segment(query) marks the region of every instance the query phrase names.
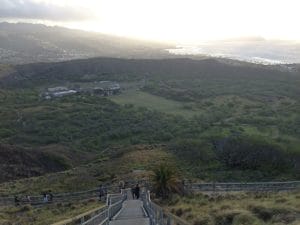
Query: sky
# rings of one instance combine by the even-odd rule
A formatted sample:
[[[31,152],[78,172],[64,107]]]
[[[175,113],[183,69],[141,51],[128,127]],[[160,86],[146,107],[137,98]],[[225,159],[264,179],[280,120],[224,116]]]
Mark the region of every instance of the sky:
[[[260,36],[269,39],[277,39],[300,40],[300,31],[299,27],[300,17],[300,0],[0,0],[0,17],[1,21],[43,23],[49,25],[56,25],[85,30],[150,40],[169,41],[180,43],[195,43],[205,40],[218,40],[230,38],[253,36]]]

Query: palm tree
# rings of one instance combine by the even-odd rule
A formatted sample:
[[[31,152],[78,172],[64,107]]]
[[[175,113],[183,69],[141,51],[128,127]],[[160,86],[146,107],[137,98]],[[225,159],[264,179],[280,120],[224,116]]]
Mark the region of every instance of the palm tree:
[[[175,172],[168,166],[163,164],[153,171],[153,176],[152,178],[154,186],[154,190],[157,196],[162,198],[165,199],[173,192],[179,193],[180,191],[179,183],[175,175]]]

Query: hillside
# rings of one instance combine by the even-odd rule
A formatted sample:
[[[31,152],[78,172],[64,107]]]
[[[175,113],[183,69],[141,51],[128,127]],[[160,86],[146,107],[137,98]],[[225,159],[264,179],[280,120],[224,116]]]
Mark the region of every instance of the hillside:
[[[9,145],[0,145],[0,182],[6,182],[12,180],[23,178],[28,178],[28,177],[44,175],[45,173],[62,171],[67,169],[71,166],[68,162],[67,158],[62,156],[62,151],[60,154],[56,154],[53,152],[40,151],[31,149],[24,149]]]
[[[214,80],[234,82],[235,79],[245,81],[247,80],[254,81],[258,79],[262,80],[266,79],[271,82],[276,82],[284,80],[294,79],[298,80],[299,76],[299,72],[292,73],[284,71],[280,71],[277,67],[270,67],[240,62],[231,64],[224,60],[209,58],[211,59],[196,60],[184,58],[174,59],[127,59],[105,58],[94,58],[54,63],[38,63],[14,66],[9,75],[0,80],[0,85],[7,87],[11,86],[16,87],[19,85],[22,87],[37,86],[67,82],[88,82],[108,79],[119,81],[139,81],[142,79],[149,81],[185,79],[188,81],[191,79]]]
[[[139,58],[163,57],[169,54],[164,49],[171,47],[166,44],[155,43],[144,41],[134,40],[126,38],[90,32],[87,32],[59,27],[48,27],[43,25],[19,23],[15,24],[9,23],[0,23],[0,63],[15,64],[20,64],[36,62],[54,62],[74,59],[95,57],[99,56],[114,57]]]
[[[70,149],[79,155],[88,154],[92,157],[116,157],[122,149],[139,144],[165,145],[164,150],[179,160],[181,169],[197,179],[210,180],[235,180],[239,181],[260,180],[276,180],[299,179],[300,159],[300,124],[299,73],[279,70],[274,67],[243,63],[230,63],[212,59],[199,60],[183,59],[144,60],[104,58],[87,59],[55,63],[41,63],[15,66],[6,71],[0,80],[1,91],[0,96],[1,106],[1,143],[33,147],[46,147],[55,150],[52,146],[60,146]],[[55,86],[80,87],[92,86],[103,80],[117,81],[121,87],[121,93],[115,96],[105,97],[83,93],[50,100],[42,99],[41,94],[46,88]]]
[[[94,157],[88,164],[84,164],[58,173],[50,173],[43,176],[27,178],[0,184],[0,196],[4,195],[13,195],[19,193],[23,193],[38,194],[43,191],[48,191],[50,186],[53,192],[68,192],[93,189],[101,182],[108,184],[113,184],[118,185],[119,180],[131,180],[142,179],[149,175],[149,172],[164,162],[168,162],[170,166],[179,165],[178,162],[174,156],[166,151],[165,147],[157,145],[133,145],[125,147],[116,147],[112,149],[116,154],[111,154],[110,157],[99,155]]]
[[[300,225],[300,61],[299,0],[251,1],[169,0],[161,1],[133,0],[129,1],[115,0],[0,0],[0,225],[134,225]]]

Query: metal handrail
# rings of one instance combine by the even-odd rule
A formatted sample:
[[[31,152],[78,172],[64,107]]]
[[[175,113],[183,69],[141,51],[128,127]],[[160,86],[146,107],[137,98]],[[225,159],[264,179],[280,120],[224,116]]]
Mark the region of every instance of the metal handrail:
[[[145,191],[142,196],[143,200],[143,204],[146,211],[149,217],[150,221],[150,225],[191,225],[191,224],[176,216],[167,211],[151,201],[150,192],[151,191]]]
[[[115,203],[111,205],[110,206],[108,210],[108,219],[110,220],[121,210],[123,202],[124,202],[125,198],[122,198],[122,199]]]
[[[236,191],[288,191],[300,189],[300,181],[290,181],[286,182],[261,182],[239,183],[217,183],[219,182],[211,183],[189,183],[185,184],[185,190],[188,191],[195,192],[199,191],[202,192],[209,191],[207,192],[216,191],[231,191],[229,192]]]
[[[72,219],[71,219],[54,224],[52,225],[73,225],[77,224],[86,225],[109,225],[109,221],[115,216],[122,207],[122,205],[127,196],[123,189],[120,194],[108,194],[107,197],[107,205],[97,210],[95,210],[90,213],[83,214],[82,216],[78,216]],[[118,201],[115,200],[117,199]]]
[[[102,207],[95,209],[85,213],[81,214],[69,219],[67,219],[63,221],[57,222],[51,225],[69,225],[80,224],[96,215],[101,213],[107,211],[108,206],[102,206]]]
[[[107,211],[107,209],[102,212],[89,219],[89,220],[81,224],[84,225],[98,225],[100,224],[105,225],[109,223],[108,209]]]
[[[54,199],[50,202],[62,202],[76,200],[83,199],[87,199],[97,197],[99,192],[99,188],[95,188],[95,189],[77,192],[63,193],[53,193],[54,195]],[[30,202],[26,199],[22,200],[22,198],[19,203],[20,204],[28,204],[37,205],[42,204],[44,203],[41,195],[33,195],[35,196],[30,196]],[[14,201],[14,197],[4,197],[0,198],[0,206],[3,205],[11,205],[15,203]],[[108,191],[114,190],[115,188],[119,189],[119,187],[114,185],[115,186],[110,186],[106,187]]]
[[[229,192],[234,191],[290,191],[300,189],[300,181],[288,181],[284,182],[251,182],[239,183],[235,182],[227,183],[222,182],[208,183],[185,183],[185,191],[190,192],[207,192],[220,191],[218,192],[227,191]],[[54,198],[52,202],[62,202],[75,200],[92,198],[97,196],[99,190],[98,188],[85,191],[66,193],[55,193]],[[31,201],[23,200],[20,201],[19,204],[25,204],[40,205],[44,203],[42,199],[41,195],[37,196],[31,196]],[[0,197],[0,205],[14,205],[14,197]],[[115,189],[119,189],[120,186],[112,185],[106,187],[108,191]]]

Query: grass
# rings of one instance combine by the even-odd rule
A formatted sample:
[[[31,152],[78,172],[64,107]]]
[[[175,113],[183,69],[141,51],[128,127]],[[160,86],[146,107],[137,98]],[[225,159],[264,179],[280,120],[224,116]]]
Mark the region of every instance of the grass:
[[[287,149],[298,149],[296,147],[299,143],[299,139],[296,135],[288,134],[285,130],[285,124],[290,122],[286,120],[295,120],[297,114],[290,113],[294,110],[298,110],[296,103],[293,99],[286,97],[273,102],[265,103],[258,100],[236,95],[226,95],[203,98],[196,102],[186,102],[178,101],[151,94],[152,93],[136,90],[126,90],[125,92],[119,95],[110,97],[111,100],[121,105],[129,104],[139,107],[143,107],[165,113],[175,115],[180,115],[187,119],[190,119],[196,116],[198,118],[211,124],[218,128],[220,134],[225,130],[232,130],[241,131],[248,135],[258,135],[268,139],[272,139],[279,142],[278,140],[283,140],[282,146]],[[297,107],[289,112],[287,116],[285,111],[282,109],[287,107]],[[200,135],[202,136],[210,132],[209,130],[215,128],[211,126]],[[273,112],[266,110],[266,106],[273,110]],[[279,125],[277,121],[282,121]],[[266,124],[259,124],[263,122]]]
[[[166,209],[175,214],[190,222],[194,225],[271,225],[275,224],[279,225],[287,224],[296,225],[300,224],[300,192],[282,193],[247,193],[229,194],[213,196],[201,194],[197,194],[184,197],[173,196],[172,200],[162,203]]]
[[[220,180],[240,180],[241,176],[237,176],[230,172],[231,168],[224,168],[221,163],[215,164],[218,159],[211,157],[215,161],[207,160],[208,156],[214,154],[213,143],[238,132],[245,136],[259,136],[264,139],[281,145],[284,150],[299,151],[299,138],[291,132],[297,132],[297,123],[290,123],[287,127],[284,116],[279,115],[277,120],[273,119],[274,115],[268,116],[254,115],[260,110],[262,114],[270,111],[260,107],[264,104],[242,97],[228,95],[205,98],[193,103],[186,103],[157,96],[140,91],[125,92],[118,96],[113,96],[108,99],[103,97],[86,95],[78,95],[47,101],[40,99],[36,91],[30,90],[8,91],[3,89],[2,93],[4,97],[1,101],[0,112],[1,117],[0,122],[1,126],[0,131],[1,142],[5,144],[24,146],[40,150],[46,149],[51,152],[64,156],[72,166],[89,162],[98,157],[111,157],[119,151],[126,151],[126,147],[139,144],[156,144],[171,145],[181,139],[190,141],[197,140],[202,141],[201,150],[196,146],[192,152],[190,148],[179,149],[172,153],[179,157],[181,164],[187,164],[194,168],[188,169],[196,178],[209,180],[214,174],[224,171],[229,176],[217,175]],[[63,183],[59,183],[56,178],[50,178],[56,180],[51,186],[60,191],[73,182],[80,184],[78,189],[84,189],[96,184],[97,180],[108,180],[116,175],[112,170],[102,174],[93,176],[85,168],[78,171],[68,171],[59,176]],[[35,182],[36,186],[29,184],[32,190],[37,191],[45,187],[50,183],[47,176],[41,182],[46,185]],[[273,175],[263,180],[278,180],[278,175]],[[279,178],[293,174],[285,179],[297,174],[293,172],[287,174],[281,174]],[[251,175],[251,180],[255,179],[257,181],[264,177],[255,177]],[[289,131],[283,132],[279,129],[281,125]],[[204,152],[202,157],[196,157],[200,151]],[[138,162],[136,166],[142,168],[143,164]],[[270,171],[264,171],[263,176],[268,175]],[[70,190],[74,189],[73,185],[69,185]],[[80,182],[82,177],[87,182]],[[129,102],[133,102],[136,106],[132,106]],[[270,123],[262,123],[270,120]],[[13,183],[18,186],[18,182]],[[119,103],[112,102],[110,99]],[[183,116],[174,116],[174,114]],[[246,108],[246,112],[242,111]],[[60,146],[59,150],[56,146]]]
[[[177,60],[165,68],[169,61],[164,61],[161,65],[154,62],[149,67],[129,65],[120,69],[118,60],[108,66],[114,70],[102,68],[103,64],[96,61],[86,66],[76,61],[74,65],[65,67],[62,63],[53,65],[52,69],[38,65],[19,71],[25,77],[15,77],[12,81],[17,83],[8,90],[9,82],[0,92],[0,143],[43,150],[53,151],[66,157],[76,167],[67,171],[0,184],[0,195],[28,194],[37,194],[50,189],[54,192],[69,192],[93,188],[103,182],[111,183],[145,176],[160,163],[167,162],[175,165],[186,176],[187,171],[192,178],[206,180],[233,181],[297,179],[297,165],[289,171],[276,171],[275,167],[251,170],[244,170],[237,166],[228,167],[216,155],[213,143],[219,143],[233,134],[248,137],[257,136],[269,144],[268,146],[279,145],[281,152],[291,151],[298,152],[293,161],[299,157],[300,121],[299,77],[273,71],[238,67],[229,69],[215,62],[204,62],[203,66],[195,67],[195,62],[179,65]],[[263,197],[247,195],[230,196],[214,198],[200,195],[179,199],[168,207],[175,213],[196,224],[236,225],[241,224],[280,224],[298,215],[299,203],[299,193],[295,197],[287,196],[271,196]],[[119,95],[106,98],[81,94],[44,102],[39,96],[39,91],[62,82],[91,82],[100,80],[114,80],[125,83],[122,87],[128,90]],[[4,76],[6,71],[14,68],[0,65],[0,76]],[[142,90],[135,90],[142,85],[147,73],[147,83]],[[253,145],[260,149],[260,142],[251,139]],[[236,145],[232,146],[243,150],[245,145]],[[12,216],[22,214],[12,209]],[[254,148],[249,148],[245,153],[254,151]],[[274,159],[274,150],[270,154]],[[181,139],[187,143],[180,144]],[[207,63],[211,64],[206,71]],[[177,146],[171,146],[178,141]],[[240,151],[242,158],[244,152]],[[19,89],[14,87],[29,88]]]
[[[33,185],[26,186],[15,181],[8,185],[13,192],[25,192],[31,190],[38,192],[51,184],[56,191],[76,189],[72,183],[78,183],[78,189],[86,189],[102,181],[114,180],[119,172],[102,159],[106,157],[111,158],[120,153],[114,147],[122,148],[123,159],[130,163],[124,167],[139,170],[149,167],[140,157],[138,161],[132,160],[139,155],[124,157],[127,147],[139,144],[147,144],[167,145],[169,150],[179,159],[181,165],[188,165],[188,170],[195,179],[226,181],[248,181],[297,179],[297,160],[290,160],[299,157],[300,124],[299,83],[299,77],[267,70],[235,68],[225,71],[223,66],[218,71],[213,70],[218,66],[218,62],[204,62],[203,66],[192,69],[195,65],[203,62],[194,62],[177,68],[179,61],[175,61],[170,71],[153,65],[148,68],[141,66],[131,72],[131,65],[127,66],[118,73],[118,62],[113,68],[113,72],[102,73],[104,68],[93,70],[90,66],[80,72],[83,65],[67,73],[73,66],[38,70],[40,66],[27,68],[24,72],[24,80],[12,80],[20,84],[9,89],[6,85],[0,92],[0,143],[41,150],[45,148],[65,157],[69,161],[71,166],[88,163],[75,169],[60,173],[56,179],[51,175],[33,179]],[[238,164],[225,164],[216,151],[216,145],[222,148],[223,142],[235,135],[243,137],[257,137],[264,140],[272,150],[276,144],[282,153],[289,151],[296,153],[291,156],[283,153],[291,163],[291,168],[288,172],[281,170],[274,174],[274,167],[259,169],[255,167],[248,171]],[[46,101],[39,97],[40,91],[47,87],[53,86],[59,81],[63,85],[79,85],[83,87],[91,85],[100,80],[114,80],[120,83],[124,91],[119,95],[106,98],[82,94]],[[188,141],[185,146],[171,148],[173,144],[182,140]],[[255,139],[251,139],[254,146],[263,150]],[[147,76],[140,69],[152,71]],[[112,165],[118,168],[125,164],[121,161],[119,165]],[[0,193],[6,193],[9,188],[5,187]],[[239,144],[234,143],[234,147],[241,148]],[[20,89],[27,86],[23,83],[28,83],[28,89]],[[37,77],[30,79],[35,72]],[[193,146],[194,140],[200,143]],[[210,65],[206,72],[206,63]],[[168,60],[160,66],[165,66]],[[61,146],[59,151],[55,146]],[[99,165],[94,162],[99,159]],[[161,69],[160,74],[155,70]],[[101,168],[105,166],[111,170]]]
[[[149,176],[149,171],[151,171],[160,164],[166,162],[172,165],[179,165],[174,156],[167,152],[161,146],[142,145],[138,145],[125,148],[123,153],[112,159],[107,158],[100,155],[95,158],[93,162],[85,165],[79,166],[70,170],[57,173],[48,174],[44,176],[28,178],[4,183],[0,184],[0,196],[14,195],[17,194],[22,195],[31,194],[29,195],[35,194],[39,195],[42,192],[51,189],[53,193],[64,192],[71,192],[83,190],[92,189],[96,187],[101,183],[105,182],[109,184],[114,182],[118,183],[119,180],[126,180],[143,178]],[[136,171],[141,171],[137,175]]]
[[[29,205],[22,206],[16,207],[4,207],[0,208],[1,213],[0,214],[0,224],[3,225],[17,224],[44,225],[48,225],[67,219],[74,217],[78,215],[89,211],[102,206],[103,204],[93,199],[88,200],[70,203],[56,203],[41,207],[35,208]]]
[[[119,95],[110,97],[110,99],[117,103],[122,105],[129,104],[136,105],[134,106],[140,107],[144,107],[149,109],[158,111],[163,112],[168,114],[179,115],[187,118],[191,118],[191,117],[199,114],[199,110],[193,110],[189,107],[189,103],[184,103],[168,99],[148,93],[142,91],[132,90],[128,90]]]

